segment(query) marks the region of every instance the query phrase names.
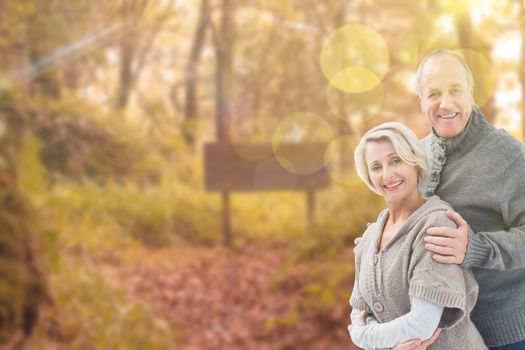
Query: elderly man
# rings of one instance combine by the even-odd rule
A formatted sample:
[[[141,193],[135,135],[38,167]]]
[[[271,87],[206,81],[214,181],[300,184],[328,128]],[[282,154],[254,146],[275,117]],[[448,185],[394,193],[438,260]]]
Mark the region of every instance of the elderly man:
[[[421,63],[416,76],[416,91],[423,113],[432,127],[432,133],[421,140],[429,156],[430,170],[430,181],[422,188],[425,196],[436,194],[453,206],[457,212],[448,212],[449,217],[457,223],[457,229],[443,228],[430,228],[425,239],[426,248],[434,253],[434,260],[441,263],[453,263],[472,268],[479,285],[479,297],[471,317],[482,335],[485,342],[492,349],[525,349],[525,155],[523,145],[504,131],[496,129],[486,121],[479,108],[474,105],[472,73],[461,57],[452,51],[439,49],[426,56]]]
[[[497,130],[487,122],[478,107],[474,106],[472,73],[460,55],[448,50],[438,49],[425,57],[418,68],[416,80],[416,91],[423,113],[432,127],[432,133],[423,139],[422,143],[428,154],[430,166],[430,181],[421,188],[425,196],[437,195],[452,205],[457,212],[448,212],[449,217],[457,223],[457,229],[445,228],[433,228],[428,230],[425,240],[427,249],[432,252],[434,260],[440,263],[455,264],[472,268],[479,286],[478,301],[471,315],[486,344],[493,349],[503,350],[525,349],[525,152],[522,144],[502,130]],[[416,340],[397,346],[397,350],[424,349],[436,339],[438,332],[433,337],[425,341]]]

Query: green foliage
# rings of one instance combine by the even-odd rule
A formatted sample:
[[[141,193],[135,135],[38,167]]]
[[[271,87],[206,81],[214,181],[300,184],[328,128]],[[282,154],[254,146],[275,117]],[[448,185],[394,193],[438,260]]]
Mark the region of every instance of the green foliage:
[[[46,189],[45,176],[46,178],[46,170],[42,164],[39,155],[42,147],[42,143],[38,138],[31,134],[27,134],[18,152],[16,161],[18,172],[18,182],[21,188],[23,188],[26,193],[40,193]]]
[[[101,187],[94,183],[83,184],[64,184],[53,188],[42,205],[52,211],[56,222],[61,222],[70,230],[67,224],[75,226],[75,231],[86,231],[97,232],[101,227],[106,232],[110,231],[112,235],[124,235],[150,246],[163,246],[184,238],[196,242],[208,242],[218,240],[219,212],[218,203],[210,200],[206,194],[193,191],[178,184],[172,184],[167,187],[142,188],[130,183],[122,185],[111,183]],[[89,239],[81,238],[81,240],[89,241]]]
[[[113,133],[103,128],[90,119],[77,116],[72,117],[68,110],[56,111],[40,111],[34,120],[35,133],[42,139],[43,145],[40,156],[43,162],[52,172],[74,179],[90,178],[100,181],[105,181],[112,178],[119,179],[127,176],[131,173],[133,164],[141,156],[141,152],[135,149],[125,141]]]
[[[134,301],[127,298],[120,287],[100,275],[96,268],[85,264],[81,257],[68,257],[63,259],[59,273],[54,274],[54,292],[56,305],[53,310],[48,310],[47,319],[39,328],[36,337],[32,341],[30,347],[34,349],[66,348],[73,350],[91,348],[102,350],[152,349],[156,350],[173,349],[177,341],[177,332],[148,305],[139,301]]]
[[[5,344],[17,331],[29,333],[36,322],[39,307],[45,292],[45,283],[39,267],[35,259],[34,240],[34,215],[30,209],[25,198],[17,189],[13,176],[1,168],[0,173],[0,302],[0,318],[2,322],[0,330],[0,343]]]
[[[266,193],[233,193],[231,197],[232,206],[231,217],[233,228],[236,233],[235,239],[242,241],[269,241],[287,243],[302,239],[306,233],[305,195],[301,192],[268,192]]]
[[[353,284],[354,266],[351,262],[346,261],[334,261],[326,260],[326,261],[315,264],[308,274],[307,279],[309,282],[304,286],[301,300],[299,305],[302,310],[307,311],[323,311],[341,307],[347,303],[350,293],[350,289]]]

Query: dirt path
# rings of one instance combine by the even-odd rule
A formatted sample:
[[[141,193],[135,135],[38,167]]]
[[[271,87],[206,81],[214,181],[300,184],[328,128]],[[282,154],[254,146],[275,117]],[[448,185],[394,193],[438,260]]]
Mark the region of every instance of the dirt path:
[[[219,247],[208,248],[186,249],[181,260],[174,256],[158,257],[119,271],[117,276],[132,298],[146,299],[168,315],[177,326],[181,336],[181,350],[194,350],[301,349],[324,350],[352,349],[346,330],[347,316],[338,312],[331,315],[309,315],[299,314],[295,306],[300,296],[302,286],[299,278],[288,280],[285,286],[276,286],[276,275],[283,260],[283,253],[279,248],[252,246],[232,252]]]

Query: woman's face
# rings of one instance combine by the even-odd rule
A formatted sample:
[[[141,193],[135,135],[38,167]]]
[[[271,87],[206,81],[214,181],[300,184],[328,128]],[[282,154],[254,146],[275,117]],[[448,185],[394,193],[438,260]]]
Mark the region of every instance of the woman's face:
[[[403,201],[418,192],[417,173],[417,168],[404,162],[396,152],[391,142],[385,138],[379,140],[369,141],[366,146],[365,157],[371,182],[374,186],[385,198],[387,202]]]

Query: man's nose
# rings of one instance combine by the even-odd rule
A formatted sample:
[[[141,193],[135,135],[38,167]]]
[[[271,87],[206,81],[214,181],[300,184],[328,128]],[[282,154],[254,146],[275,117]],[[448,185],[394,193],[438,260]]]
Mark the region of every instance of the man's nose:
[[[450,95],[445,93],[445,94],[442,95],[440,103],[440,107],[444,109],[451,109],[452,107],[452,99]]]

